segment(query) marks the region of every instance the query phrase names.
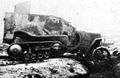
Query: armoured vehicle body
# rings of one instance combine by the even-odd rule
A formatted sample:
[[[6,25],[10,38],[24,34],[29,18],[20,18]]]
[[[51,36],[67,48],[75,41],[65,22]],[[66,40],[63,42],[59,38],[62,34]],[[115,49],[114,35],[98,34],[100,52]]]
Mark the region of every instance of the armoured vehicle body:
[[[5,21],[4,38],[3,42],[5,43],[9,43],[11,45],[18,44],[24,47],[21,48],[24,48],[28,46],[31,46],[31,48],[29,50],[33,48],[32,45],[39,45],[37,46],[40,50],[40,46],[43,47],[39,52],[41,52],[42,49],[47,49],[51,50],[51,48],[55,48],[57,47],[62,50],[64,50],[64,52],[68,51],[73,52],[78,49],[82,50],[80,51],[85,51],[82,53],[87,53],[87,50],[90,45],[95,38],[99,38],[102,36],[99,34],[93,33],[89,33],[82,31],[80,32],[76,31],[76,29],[66,21],[64,19],[54,16],[37,15],[31,14],[20,14],[10,13],[6,13],[6,16],[4,20]],[[12,57],[12,53],[9,53],[11,51],[7,50],[10,51],[8,52]],[[37,44],[42,44],[42,46]],[[26,49],[25,50],[21,49],[24,51],[26,51]],[[15,57],[13,58],[17,58],[19,57]],[[36,49],[35,46],[34,49]],[[30,52],[28,51],[27,51],[28,53]],[[25,53],[23,52],[22,52],[23,54]],[[11,50],[11,46],[10,49]],[[28,50],[29,47],[27,49]]]

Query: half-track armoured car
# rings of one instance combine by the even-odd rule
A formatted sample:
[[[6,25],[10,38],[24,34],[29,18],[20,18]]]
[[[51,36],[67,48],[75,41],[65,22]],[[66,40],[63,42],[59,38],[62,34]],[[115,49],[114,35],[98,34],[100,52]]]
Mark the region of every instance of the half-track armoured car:
[[[103,46],[102,47],[101,40],[102,42],[101,34],[85,32],[86,31],[78,31],[71,25],[66,21],[63,19],[55,16],[49,15],[45,15],[27,14],[7,13],[5,14],[4,23],[4,34],[3,43],[7,44],[8,45],[4,45],[3,50],[6,51],[7,55],[7,56],[3,57],[5,56],[0,57],[3,58],[8,59],[14,61],[21,61],[26,63],[33,62],[42,61],[43,59],[56,58],[64,58],[62,57],[68,58],[72,58],[82,62],[88,69],[93,69],[91,68],[98,69],[104,69],[109,61],[110,54],[108,49]]]

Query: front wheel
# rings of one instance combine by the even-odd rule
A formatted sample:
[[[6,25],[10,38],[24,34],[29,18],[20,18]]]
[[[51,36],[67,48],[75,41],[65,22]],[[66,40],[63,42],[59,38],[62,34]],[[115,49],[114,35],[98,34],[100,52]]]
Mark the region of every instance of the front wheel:
[[[93,52],[93,61],[95,66],[104,66],[109,65],[110,59],[110,53],[107,48],[103,47],[100,47],[96,48]]]

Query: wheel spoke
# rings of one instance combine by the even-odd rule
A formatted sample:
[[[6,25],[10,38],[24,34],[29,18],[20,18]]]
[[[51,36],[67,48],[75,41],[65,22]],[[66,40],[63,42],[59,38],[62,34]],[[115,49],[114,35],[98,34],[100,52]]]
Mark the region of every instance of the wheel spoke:
[[[108,50],[104,48],[101,48],[97,49],[94,53],[94,60],[95,64],[101,64],[99,65],[103,64],[101,65],[106,64],[107,61],[109,61],[109,51],[106,51]]]

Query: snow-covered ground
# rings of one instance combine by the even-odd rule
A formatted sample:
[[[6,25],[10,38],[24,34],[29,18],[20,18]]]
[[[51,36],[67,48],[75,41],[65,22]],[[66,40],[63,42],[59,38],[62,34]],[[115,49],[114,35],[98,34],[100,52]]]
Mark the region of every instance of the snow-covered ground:
[[[71,77],[76,75],[83,74],[81,75],[87,74],[87,70],[81,63],[76,61],[72,59],[64,58],[57,58],[53,59],[50,59],[46,60],[43,62],[36,63],[24,64],[11,65],[7,66],[1,66],[0,69],[0,78],[29,78],[24,76],[33,75],[35,75],[36,74],[42,77],[49,78],[67,78],[71,76]]]

